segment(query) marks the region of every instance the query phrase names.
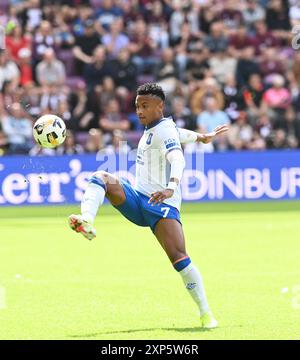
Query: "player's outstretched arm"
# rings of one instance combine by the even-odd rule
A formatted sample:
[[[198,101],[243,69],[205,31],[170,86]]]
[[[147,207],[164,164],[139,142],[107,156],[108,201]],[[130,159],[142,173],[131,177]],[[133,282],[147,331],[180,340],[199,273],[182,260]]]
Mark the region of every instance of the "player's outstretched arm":
[[[156,204],[160,204],[167,199],[172,197],[176,188],[179,184],[182,177],[183,171],[185,166],[185,162],[183,154],[181,149],[174,149],[165,155],[167,160],[171,166],[169,184],[168,182],[167,188],[162,191],[158,191],[151,194],[151,198],[149,199],[149,203]]]
[[[206,144],[212,141],[214,137],[215,137],[227,131],[228,131],[229,128],[227,124],[223,124],[216,127],[212,132],[204,134],[181,128],[177,128],[179,135],[180,143],[182,144],[186,144],[196,142],[201,142],[205,144]]]

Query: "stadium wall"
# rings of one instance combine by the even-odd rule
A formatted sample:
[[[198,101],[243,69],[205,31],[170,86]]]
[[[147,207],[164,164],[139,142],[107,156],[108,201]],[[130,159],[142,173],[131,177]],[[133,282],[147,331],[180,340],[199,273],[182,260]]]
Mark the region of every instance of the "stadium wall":
[[[283,199],[288,200],[300,200],[300,151],[289,150],[285,151],[245,152],[231,152],[206,154],[200,153],[185,153],[186,165],[182,182],[182,193],[184,201],[235,201]],[[14,205],[49,204],[72,204],[80,201],[90,175],[96,170],[105,170],[115,173],[133,183],[135,168],[135,151],[127,154],[109,155],[100,153],[74,156],[44,157],[10,156],[0,158],[0,206]]]

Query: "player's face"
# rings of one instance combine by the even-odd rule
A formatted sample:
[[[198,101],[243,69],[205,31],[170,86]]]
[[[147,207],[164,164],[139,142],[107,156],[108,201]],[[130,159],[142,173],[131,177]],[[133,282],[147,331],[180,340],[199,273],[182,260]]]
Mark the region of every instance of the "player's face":
[[[136,108],[136,112],[138,116],[141,123],[141,124],[146,125],[154,121],[158,120],[162,118],[163,107],[163,103],[160,99],[147,95],[138,95],[135,102]]]

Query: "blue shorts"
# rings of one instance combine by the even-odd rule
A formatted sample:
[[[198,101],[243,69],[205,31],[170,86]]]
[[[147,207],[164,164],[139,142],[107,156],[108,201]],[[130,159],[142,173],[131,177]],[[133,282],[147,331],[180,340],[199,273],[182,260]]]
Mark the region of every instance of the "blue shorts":
[[[149,226],[153,232],[158,221],[163,218],[168,219],[175,219],[181,224],[180,218],[180,214],[177,208],[163,203],[159,204],[152,205],[148,203],[149,197],[135,190],[128,182],[122,181],[121,184],[123,188],[125,193],[126,199],[124,203],[118,206],[114,206],[119,212],[129,220],[137,225],[146,227]]]

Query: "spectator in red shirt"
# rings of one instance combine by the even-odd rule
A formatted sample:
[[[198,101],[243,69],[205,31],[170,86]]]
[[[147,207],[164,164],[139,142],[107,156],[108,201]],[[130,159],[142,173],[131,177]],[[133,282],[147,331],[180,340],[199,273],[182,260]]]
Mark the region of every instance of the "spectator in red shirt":
[[[13,60],[18,63],[19,61],[19,53],[20,49],[25,48],[30,48],[31,46],[31,41],[29,36],[23,35],[22,29],[20,25],[18,24],[17,23],[11,32],[7,37],[6,35],[6,47],[9,51],[12,59]]]
[[[247,47],[252,45],[252,40],[250,36],[248,35],[246,26],[245,26],[241,24],[238,28],[236,32],[230,36],[229,41],[229,53],[233,56],[238,58],[242,55],[242,50]]]
[[[263,21],[260,21],[256,22],[255,27],[256,32],[253,38],[253,43],[255,47],[256,51],[256,55],[260,55],[265,48],[272,47],[276,47],[280,45],[280,42],[278,38],[274,36],[273,32],[268,30],[266,23]]]

